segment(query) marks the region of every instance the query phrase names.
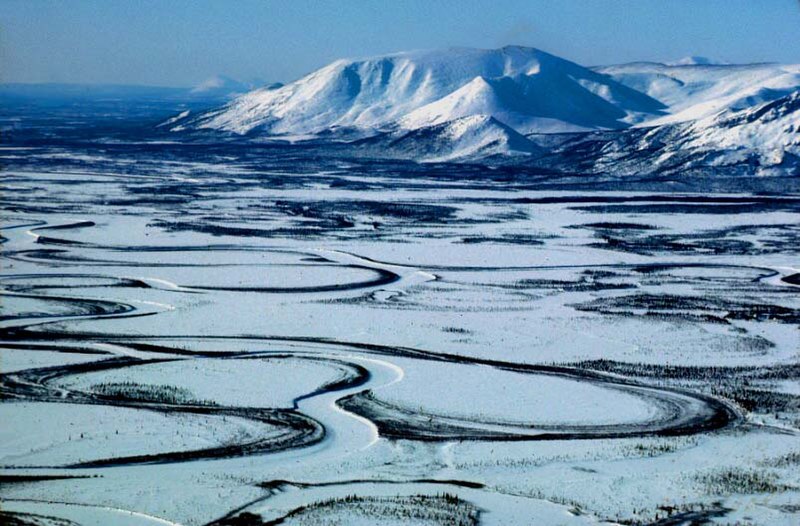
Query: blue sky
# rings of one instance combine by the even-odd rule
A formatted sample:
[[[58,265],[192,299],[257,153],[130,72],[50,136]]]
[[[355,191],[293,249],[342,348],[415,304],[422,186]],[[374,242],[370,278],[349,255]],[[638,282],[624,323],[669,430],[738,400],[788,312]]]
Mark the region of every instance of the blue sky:
[[[729,62],[773,61],[800,64],[800,2],[796,0],[401,0],[231,0],[223,1],[201,0],[0,0],[0,82],[125,83],[189,87],[218,72],[240,79],[260,78],[269,81],[290,81],[337,58],[364,56],[402,50],[453,46],[494,47],[510,44],[533,46],[585,65],[644,60],[670,61],[694,54]]]

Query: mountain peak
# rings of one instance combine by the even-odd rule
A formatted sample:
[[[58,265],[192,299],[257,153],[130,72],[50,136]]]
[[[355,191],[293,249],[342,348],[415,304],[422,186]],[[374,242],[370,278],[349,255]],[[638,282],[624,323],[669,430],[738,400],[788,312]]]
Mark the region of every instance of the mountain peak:
[[[234,92],[238,92],[242,93],[248,91],[250,87],[246,84],[224,75],[218,74],[204,80],[195,86],[191,91],[192,94],[197,94],[220,91]]]
[[[688,56],[675,61],[666,63],[666,65],[681,66],[704,65],[717,65],[721,63],[716,62],[709,58],[701,56]]]

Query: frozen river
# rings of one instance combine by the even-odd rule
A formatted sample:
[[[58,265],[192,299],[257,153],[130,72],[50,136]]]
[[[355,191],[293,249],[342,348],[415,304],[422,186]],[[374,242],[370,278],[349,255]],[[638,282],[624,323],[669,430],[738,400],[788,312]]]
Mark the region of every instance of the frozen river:
[[[419,524],[680,524],[694,520],[793,525],[800,509],[800,286],[800,198],[746,192],[717,194],[659,181],[578,181],[484,168],[328,159],[312,148],[272,146],[109,144],[48,144],[3,148],[0,346],[0,516],[24,524],[397,524],[402,516]]]

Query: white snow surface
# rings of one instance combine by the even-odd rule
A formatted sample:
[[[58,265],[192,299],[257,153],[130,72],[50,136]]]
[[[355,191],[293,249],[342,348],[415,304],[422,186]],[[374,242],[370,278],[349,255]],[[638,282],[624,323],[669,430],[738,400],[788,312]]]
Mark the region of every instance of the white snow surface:
[[[223,418],[205,415],[180,416],[176,417],[156,411],[94,405],[53,403],[3,403],[0,407],[0,416],[3,422],[14,422],[14,426],[4,426],[0,431],[0,461],[1,465],[32,466],[50,466],[93,461],[106,458],[153,454],[174,451],[199,449],[219,446],[236,440],[245,441],[279,434],[281,429],[273,425],[237,417]]]
[[[523,374],[476,366],[456,366],[459,372],[454,375],[452,363],[446,368],[437,364],[427,364],[423,367],[402,363],[406,373],[404,380],[378,392],[379,398],[404,407],[423,407],[430,413],[480,421],[484,419],[520,424],[541,425],[587,425],[633,423],[649,420],[659,414],[652,403],[630,394],[575,380],[556,376]],[[438,389],[425,389],[431,385],[438,385]]]
[[[313,391],[326,383],[344,376],[346,372],[325,364],[306,360],[288,359],[251,359],[245,360],[223,359],[209,359],[201,363],[192,364],[179,361],[142,365],[137,367],[95,372],[60,381],[59,385],[71,390],[92,391],[97,384],[133,382],[139,385],[156,386],[173,386],[189,390],[196,399],[210,400],[221,405],[247,407],[291,408],[294,398]]]

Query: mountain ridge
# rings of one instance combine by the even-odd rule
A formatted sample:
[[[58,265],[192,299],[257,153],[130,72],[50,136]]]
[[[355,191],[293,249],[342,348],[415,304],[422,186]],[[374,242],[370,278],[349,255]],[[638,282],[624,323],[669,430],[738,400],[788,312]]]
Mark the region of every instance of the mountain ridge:
[[[800,65],[761,64],[709,64],[707,60],[694,59],[669,64],[642,62],[587,68],[534,48],[508,46],[493,50],[466,48],[412,51],[357,59],[339,59],[283,87],[253,90],[216,109],[196,115],[177,116],[164,125],[173,131],[219,133],[251,140],[309,140],[351,143],[358,154],[430,161],[479,162],[507,157],[514,162],[550,162],[567,170],[607,171],[611,172],[669,170],[685,167],[732,170],[748,167],[758,171],[795,171],[794,95],[800,90]],[[735,120],[777,100],[788,111],[790,124],[731,124]],[[758,139],[766,132],[770,140]],[[662,157],[651,156],[657,150]]]
[[[550,168],[555,167],[595,174],[637,175],[658,174],[667,176],[691,173],[758,176],[779,175],[800,176],[800,89],[784,97],[740,110],[729,110],[695,121],[675,123],[647,128],[634,128],[610,135],[589,134],[567,141],[555,148],[548,158],[541,160],[543,166]]]
[[[395,158],[402,158],[424,162],[462,162],[474,160],[483,160],[497,156],[542,156],[546,151],[518,132],[489,115],[470,115],[429,126],[408,130],[403,129],[360,140],[353,143],[361,154],[384,158],[388,153]]]
[[[548,119],[547,131],[567,131],[622,128],[662,113],[663,105],[650,97],[582,66],[534,48],[508,46],[494,50],[465,48],[403,52],[363,59],[336,61],[276,90],[255,90],[236,99],[227,105],[195,118],[188,126],[197,129],[210,129],[239,134],[291,135],[314,134],[337,126],[382,129],[394,127],[412,112],[450,96],[478,77],[485,79],[502,98],[525,100],[524,111],[515,112],[526,117],[530,125],[521,131],[527,133],[539,131],[536,119]],[[472,114],[483,114],[492,109],[483,107]],[[453,113],[447,121],[466,116]],[[406,127],[414,120],[405,120]]]

